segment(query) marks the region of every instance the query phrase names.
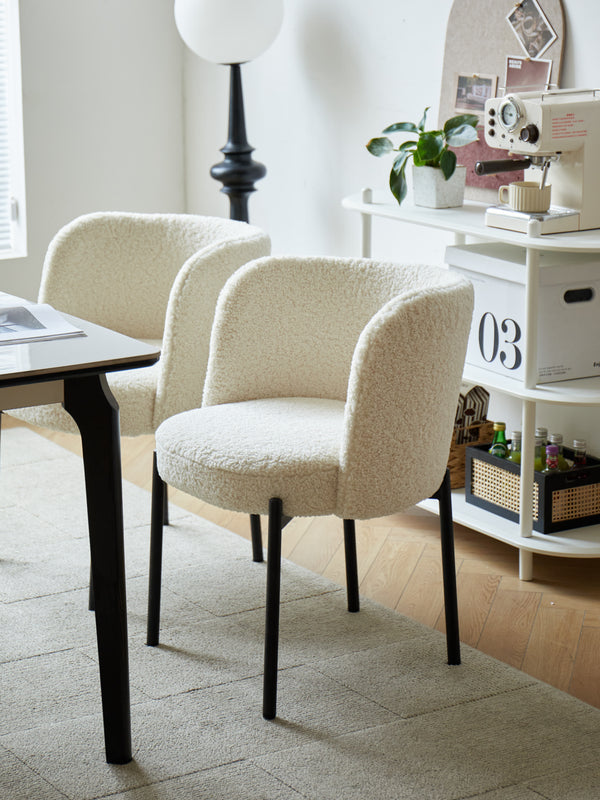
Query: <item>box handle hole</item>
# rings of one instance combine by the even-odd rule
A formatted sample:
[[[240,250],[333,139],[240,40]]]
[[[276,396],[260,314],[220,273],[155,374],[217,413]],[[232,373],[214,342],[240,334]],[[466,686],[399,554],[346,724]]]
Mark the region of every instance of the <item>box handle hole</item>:
[[[569,304],[574,303],[591,301],[594,296],[594,289],[590,287],[586,288],[583,288],[567,290],[564,294],[564,301]]]

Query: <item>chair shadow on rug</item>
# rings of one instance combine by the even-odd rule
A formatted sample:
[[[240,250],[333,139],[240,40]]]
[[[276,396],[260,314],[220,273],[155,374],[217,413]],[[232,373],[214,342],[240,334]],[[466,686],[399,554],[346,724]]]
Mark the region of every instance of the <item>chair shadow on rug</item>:
[[[269,514],[268,534],[263,716],[269,720],[276,716],[282,528],[294,516],[336,515],[344,521],[348,611],[360,610],[354,520],[388,516],[431,496],[439,500],[448,663],[460,664],[460,655],[450,485],[446,466],[472,311],[472,286],[449,270],[423,266],[405,266],[365,259],[266,257],[244,266],[229,279],[217,303],[202,407],[173,416],[161,424],[156,433],[147,644],[158,645],[159,635],[164,482],[215,506],[254,515]]]

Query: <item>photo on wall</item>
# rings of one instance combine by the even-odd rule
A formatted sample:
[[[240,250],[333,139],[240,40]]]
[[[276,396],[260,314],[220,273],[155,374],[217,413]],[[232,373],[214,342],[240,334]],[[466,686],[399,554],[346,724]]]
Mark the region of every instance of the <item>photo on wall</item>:
[[[507,93],[513,91],[524,91],[543,90],[549,88],[550,77],[552,65],[552,61],[550,60],[523,58],[519,56],[508,56],[506,62],[506,66],[505,89]]]
[[[493,75],[467,74],[462,74],[458,73],[456,76],[455,97],[455,110],[460,113],[468,112],[483,115],[486,100],[496,95],[497,85],[497,76]]]
[[[527,56],[533,59],[539,58],[551,45],[557,39],[557,35],[543,11],[537,0],[524,0],[515,6],[506,18]]]

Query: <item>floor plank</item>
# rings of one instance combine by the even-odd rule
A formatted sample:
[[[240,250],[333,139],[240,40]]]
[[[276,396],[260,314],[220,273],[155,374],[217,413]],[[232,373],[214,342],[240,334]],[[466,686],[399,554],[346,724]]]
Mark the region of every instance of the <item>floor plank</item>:
[[[568,691],[572,675],[584,617],[583,612],[577,609],[552,607],[541,605],[536,616],[522,666],[525,672],[564,691]]]

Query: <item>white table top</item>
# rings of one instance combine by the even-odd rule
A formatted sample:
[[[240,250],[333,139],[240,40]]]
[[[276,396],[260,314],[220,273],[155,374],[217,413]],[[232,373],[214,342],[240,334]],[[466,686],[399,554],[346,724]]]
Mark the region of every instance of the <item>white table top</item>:
[[[0,386],[60,378],[79,373],[106,372],[151,365],[159,359],[160,349],[103,327],[68,315],[63,316],[84,331],[87,335],[36,342],[0,345]]]

